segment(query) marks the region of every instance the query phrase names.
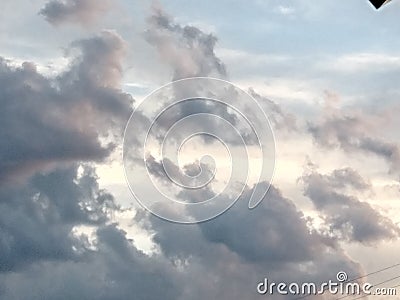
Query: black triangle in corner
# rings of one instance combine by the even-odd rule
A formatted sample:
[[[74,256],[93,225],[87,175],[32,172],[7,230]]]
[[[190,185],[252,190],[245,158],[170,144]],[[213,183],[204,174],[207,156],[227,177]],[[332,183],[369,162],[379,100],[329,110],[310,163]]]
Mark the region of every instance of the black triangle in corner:
[[[377,10],[378,9],[387,1],[385,0],[370,0],[370,1],[374,6]]]

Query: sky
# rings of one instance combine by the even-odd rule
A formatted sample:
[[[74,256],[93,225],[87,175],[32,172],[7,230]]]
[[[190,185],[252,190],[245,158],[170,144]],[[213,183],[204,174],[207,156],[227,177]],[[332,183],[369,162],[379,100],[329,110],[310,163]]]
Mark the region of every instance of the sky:
[[[381,286],[390,287],[399,284],[400,218],[400,135],[399,106],[400,47],[399,32],[400,1],[394,0],[376,11],[367,0],[339,1],[323,0],[180,1],[74,0],[4,0],[0,14],[0,299],[186,299],[294,299],[289,295],[258,295],[256,285],[265,278],[278,282],[327,282],[341,271],[372,284],[388,281]],[[216,217],[202,219],[190,205],[215,197],[219,202],[209,206],[218,210],[220,203],[233,205]],[[248,208],[249,200],[259,191],[268,190],[254,210]],[[193,100],[164,111],[174,96]],[[175,220],[202,220],[191,224],[179,224],[154,215],[154,210]],[[274,149],[260,156],[256,136]],[[209,180],[214,181],[195,191],[184,187]],[[198,132],[206,132],[215,136],[186,138]],[[371,296],[365,299],[400,299],[396,296]],[[219,97],[227,100],[232,107],[211,100]],[[331,294],[306,299],[338,299]],[[166,198],[174,198],[180,205],[165,204]],[[168,156],[180,144],[179,157]],[[146,135],[150,137],[143,154],[143,145]],[[176,129],[171,124],[184,120],[181,126]],[[204,79],[191,84],[193,76]],[[160,112],[166,113],[159,120],[154,117]],[[176,131],[163,141],[172,128]],[[266,172],[256,176],[266,165]],[[390,266],[387,270],[366,276]],[[166,152],[158,150],[161,143]],[[212,140],[216,136],[224,142]]]

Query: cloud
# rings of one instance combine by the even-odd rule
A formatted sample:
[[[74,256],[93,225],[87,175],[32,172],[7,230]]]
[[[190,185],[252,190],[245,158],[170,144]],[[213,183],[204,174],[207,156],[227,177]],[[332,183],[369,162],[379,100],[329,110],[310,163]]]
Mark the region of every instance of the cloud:
[[[275,102],[259,94],[252,88],[249,89],[249,94],[258,101],[260,105],[264,108],[267,114],[270,121],[276,130],[282,129],[293,130],[297,130],[296,117],[290,113],[286,113],[282,108],[282,107]]]
[[[167,299],[178,299],[181,289],[175,281],[179,274],[174,265],[163,257],[149,257],[135,248],[124,232],[111,223],[113,214],[120,209],[111,194],[100,188],[92,163],[106,160],[122,137],[123,128],[131,111],[132,98],[119,88],[123,74],[122,63],[126,43],[113,31],[105,31],[97,36],[73,42],[68,49],[70,63],[63,72],[53,77],[47,77],[39,73],[33,63],[26,62],[19,66],[13,66],[2,57],[0,65],[0,103],[2,107],[0,114],[0,168],[0,298],[13,299],[125,299],[133,297],[137,299],[148,299],[152,297]]]
[[[336,238],[318,232],[310,226],[310,221],[294,204],[292,200],[285,198],[279,190],[272,186],[260,205],[255,210],[249,210],[247,205],[254,188],[249,186],[232,208],[216,218],[200,224],[186,225],[170,223],[152,216],[142,215],[139,220],[153,235],[153,240],[158,246],[161,254],[178,266],[188,281],[183,284],[182,299],[201,299],[205,297],[215,299],[258,299],[253,286],[262,278],[267,277],[273,280],[303,282],[309,280],[313,282],[332,279],[336,273],[332,270],[345,270],[354,277],[361,273],[360,267],[345,255]],[[196,191],[197,199],[190,190],[172,190],[176,199],[193,202],[211,198],[216,194],[209,184],[206,188]],[[150,173],[168,185],[168,180],[162,165],[153,158],[148,161]],[[354,185],[361,189],[369,186],[350,170],[335,172],[338,182],[342,177],[351,178]],[[176,214],[192,214],[189,206],[186,211],[175,211]],[[179,176],[178,165],[171,168]],[[224,198],[232,197],[225,193]],[[218,282],[218,288],[212,283]],[[209,276],[202,276],[206,271]],[[212,202],[208,205],[219,205]],[[260,185],[268,185],[264,181]],[[202,166],[205,170],[208,166]]]
[[[112,196],[103,190],[99,189],[93,169],[89,167],[84,167],[83,173],[78,177],[78,164],[67,168],[58,169],[46,174],[36,174],[26,184],[0,189],[0,253],[0,272],[10,272],[25,268],[32,264],[42,261],[77,261],[88,251],[86,242],[73,235],[72,231],[75,225],[90,225],[103,224],[109,217],[107,213],[117,209]]]
[[[400,228],[388,218],[382,215],[368,203],[360,200],[354,196],[348,195],[342,190],[347,187],[359,190],[366,190],[370,188],[369,186],[356,171],[347,168],[335,170],[330,174],[326,175],[319,174],[315,169],[304,175],[301,179],[305,186],[304,194],[310,198],[317,210],[323,213],[324,220],[330,234],[344,240],[365,243],[378,242],[384,240],[398,239],[400,232]]]
[[[18,193],[14,190],[0,200],[2,205],[1,222],[2,271],[0,275],[0,294],[3,298],[30,299],[56,298],[63,299],[77,298],[96,299],[125,299],[131,297],[138,299],[155,298],[200,300],[206,296],[213,299],[259,299],[254,286],[265,277],[275,280],[302,282],[309,280],[317,282],[333,279],[337,270],[344,270],[357,277],[361,272],[358,265],[349,260],[335,241],[308,228],[307,220],[289,199],[284,198],[275,187],[257,210],[247,210],[247,204],[251,189],[246,192],[240,202],[219,218],[206,223],[185,226],[164,221],[141,212],[135,221],[148,227],[154,234],[153,239],[161,251],[148,256],[136,249],[123,231],[114,224],[107,224],[107,212],[115,210],[113,197],[98,188],[93,169],[87,168],[78,173],[78,165],[67,169],[60,169],[50,173],[34,177],[25,188],[18,186]],[[73,227],[79,224],[85,224],[95,229],[93,242],[86,235],[77,236],[71,234]],[[15,194],[15,199],[7,196]]]
[[[183,26],[174,22],[160,7],[153,7],[153,13],[147,20],[148,27],[145,33],[146,40],[158,50],[163,63],[169,64],[174,70],[173,80],[189,77],[202,76],[226,76],[226,70],[224,65],[220,59],[216,56],[214,49],[218,40],[214,35],[205,33],[197,27],[187,25]]]
[[[212,299],[258,299],[256,284],[265,277],[278,281],[317,282],[333,279],[338,271],[347,271],[350,277],[358,277],[362,272],[361,267],[346,255],[338,240],[342,237],[363,242],[392,238],[398,234],[394,225],[366,204],[343,193],[344,189],[367,190],[371,187],[357,172],[348,168],[337,170],[328,175],[312,173],[304,177],[307,195],[326,217],[327,223],[338,236],[316,230],[311,221],[294,204],[297,199],[290,199],[274,186],[256,210],[247,210],[248,199],[254,187],[248,187],[235,206],[218,218],[205,223],[184,226],[163,221],[140,210],[134,222],[150,231],[158,250],[150,256],[138,250],[110,216],[119,209],[112,195],[99,187],[92,163],[107,160],[120,139],[123,127],[130,112],[133,99],[121,90],[125,43],[115,32],[106,31],[97,36],[73,42],[67,51],[72,60],[66,70],[54,77],[42,76],[31,62],[15,67],[3,60],[0,65],[0,141],[0,242],[0,297],[6,299],[183,299],[187,300]],[[161,59],[173,69],[173,80],[190,76],[226,76],[225,66],[215,54],[216,38],[193,26],[178,25],[160,9],[155,9],[147,24],[146,40],[160,52]],[[75,11],[78,2],[52,2],[62,14],[53,12],[53,23],[76,22],[84,24],[91,18]],[[274,103],[252,91],[271,111],[273,124],[278,128],[293,128],[296,120]],[[186,116],[199,111],[216,112],[237,123],[233,114],[224,107],[204,105],[204,100],[182,107],[175,116]],[[152,174],[165,180],[165,173],[158,160],[149,160]],[[187,174],[196,175],[198,164],[185,165]],[[76,232],[79,227],[90,229],[91,233]],[[215,192],[209,188],[204,190],[207,197]],[[363,137],[355,125],[354,135]],[[178,168],[169,162],[175,172],[180,175]],[[322,121],[311,125],[324,127]],[[180,193],[179,198],[187,198],[188,194]],[[86,1],[94,7],[102,4]],[[333,138],[337,137],[341,131],[334,131]],[[149,120],[142,115],[141,123]]]
[[[122,75],[121,61],[124,55],[124,42],[116,33],[106,31],[96,37],[75,41],[68,50],[72,61],[65,71],[54,77],[46,77],[39,73],[33,63],[24,63],[20,66],[13,67],[3,58],[0,65],[1,101],[0,159],[1,171],[0,202],[0,297],[6,299],[55,299],[126,299],[133,296],[137,299],[147,299],[151,296],[168,299],[177,299],[181,289],[174,283],[175,269],[162,257],[158,260],[145,255],[135,248],[123,232],[114,225],[110,224],[113,213],[119,210],[112,195],[99,187],[94,169],[89,164],[107,159],[121,136],[123,127],[131,110],[132,98],[121,91],[119,86]],[[82,233],[81,227],[94,233]],[[155,291],[154,286],[158,286],[159,290]]]
[[[127,299],[132,298],[141,300],[152,298],[179,299],[181,288],[176,281],[177,273],[171,263],[161,258],[147,256],[135,249],[127,238],[125,232],[117,228],[114,224],[99,226],[96,232],[96,251],[92,251],[83,259],[79,261],[53,261],[49,260],[32,266],[23,272],[16,272],[0,274],[0,286],[7,287],[0,291],[1,298],[10,299],[31,299],[35,300],[44,299],[98,299],[102,300],[111,299]]]
[[[105,32],[94,38],[75,42],[72,46],[80,52],[72,61],[68,70],[54,78],[49,78],[38,73],[34,64],[26,62],[19,67],[11,67],[4,59],[0,59],[0,82],[1,88],[0,101],[2,108],[0,112],[0,154],[0,178],[2,183],[25,175],[29,176],[37,170],[48,167],[55,163],[79,161],[101,161],[108,157],[115,146],[110,142],[104,143],[103,139],[110,135],[121,136],[123,126],[131,110],[132,98],[119,89],[118,83],[122,76],[121,61],[123,54],[123,43],[120,37],[112,32]]]
[[[393,118],[393,113],[397,111],[397,107],[372,113],[356,111],[349,109],[345,111],[340,110],[332,106],[328,103],[323,112],[323,114],[319,121],[314,122],[312,121],[308,122],[308,130],[317,145],[327,148],[342,148],[344,151],[351,152],[357,151],[376,155],[386,160],[390,166],[390,172],[398,172],[400,169],[400,149],[397,143],[391,142],[386,140],[379,130],[388,126],[388,122]]]
[[[165,184],[175,184],[173,180],[185,186],[190,186],[195,187],[207,182],[213,178],[215,170],[208,165],[200,162],[193,163],[184,165],[182,170],[169,159],[165,158],[160,162],[156,160],[153,156],[146,157],[146,165],[148,172],[157,178],[162,180]],[[168,170],[168,173],[165,171]]]
[[[272,186],[269,190],[268,194],[264,199],[260,208],[250,212],[246,206],[246,199],[250,197],[252,189],[250,189],[243,194],[236,207],[219,218],[200,226],[206,238],[213,243],[222,243],[248,261],[272,264],[306,261],[316,256],[318,251],[325,247],[323,238],[314,232],[310,233],[305,218],[302,213],[297,210],[292,201],[283,197],[280,191]],[[244,220],[245,224],[239,221]],[[245,237],[246,241],[241,240]]]
[[[159,245],[161,253],[179,265],[190,283],[186,283],[183,294],[185,299],[204,299],[205,297],[215,299],[258,299],[255,289],[255,284],[267,276],[270,280],[282,280],[286,282],[304,282],[309,280],[316,282],[333,279],[336,270],[345,270],[356,277],[361,272],[358,265],[348,258],[335,240],[320,234],[308,227],[308,220],[295,206],[291,200],[284,197],[278,189],[272,187],[262,203],[254,210],[249,210],[246,205],[253,189],[249,188],[235,205],[219,217],[204,223],[183,226],[179,224],[167,223],[151,217],[145,221],[154,234],[154,241]]]
[[[86,25],[91,24],[97,20],[108,11],[111,7],[112,2],[109,0],[51,0],[45,4],[45,6],[41,9],[39,13],[44,16],[46,20],[50,23],[54,25],[58,25],[68,23],[72,24],[77,23],[81,25]]]

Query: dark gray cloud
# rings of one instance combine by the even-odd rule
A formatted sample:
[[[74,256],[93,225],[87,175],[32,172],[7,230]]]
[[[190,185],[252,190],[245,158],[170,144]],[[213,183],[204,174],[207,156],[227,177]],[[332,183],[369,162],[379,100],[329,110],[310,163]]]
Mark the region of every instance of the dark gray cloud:
[[[170,262],[158,256],[149,257],[134,248],[124,232],[119,229],[113,224],[99,227],[96,232],[96,250],[89,253],[82,259],[78,261],[54,261],[48,260],[31,266],[23,272],[16,272],[0,274],[1,285],[4,289],[0,290],[0,296],[4,299],[30,299],[34,300],[47,299],[99,299],[103,300],[112,299],[136,299],[140,300],[151,299],[180,299],[181,289],[177,282],[179,273]]]
[[[247,191],[238,205],[219,218],[206,223],[187,226],[169,223],[142,213],[142,220],[155,232],[154,241],[159,245],[161,252],[150,257],[137,250],[123,232],[114,225],[104,225],[107,218],[105,211],[114,210],[113,197],[98,188],[92,168],[86,168],[79,177],[75,166],[68,169],[60,169],[48,174],[35,176],[23,191],[19,185],[19,194],[9,191],[16,198],[2,197],[1,223],[3,268],[0,278],[1,286],[6,287],[0,292],[4,299],[72,299],[125,299],[131,297],[142,299],[161,297],[165,299],[204,299],[205,295],[213,299],[258,299],[254,286],[266,276],[271,279],[301,282],[311,280],[317,282],[334,278],[336,272],[342,269],[355,276],[359,275],[359,267],[347,258],[335,241],[308,229],[306,218],[296,208],[290,200],[284,198],[277,189],[273,189],[258,210],[247,210],[247,198],[251,190]],[[70,230],[79,223],[97,228],[93,244],[83,237],[73,236]],[[303,268],[304,264],[309,264],[310,268]]]
[[[0,189],[0,272],[15,271],[41,261],[75,261],[80,259],[87,250],[87,244],[73,235],[71,230],[77,225],[93,225],[102,224],[109,218],[108,214],[117,209],[112,196],[103,190],[99,189],[93,169],[86,166],[78,178],[78,165],[66,168],[58,169],[46,174],[36,174],[25,184]]]
[[[111,7],[112,1],[108,0],[51,0],[40,10],[40,14],[43,15],[48,22],[54,25],[59,25],[65,23],[85,25],[91,24],[98,19],[108,11]]]
[[[217,299],[262,299],[255,292],[255,286],[260,279],[267,277],[271,280],[290,282],[302,282],[310,280],[317,283],[326,280],[333,279],[337,271],[342,269],[355,276],[361,272],[358,265],[350,260],[343,252],[336,240],[320,234],[308,227],[308,220],[295,206],[292,201],[283,197],[279,190],[272,187],[262,203],[254,211],[247,208],[248,198],[252,190],[248,189],[234,206],[219,217],[201,224],[183,226],[179,224],[166,223],[156,218],[147,219],[147,226],[153,230],[155,242],[159,245],[163,254],[180,266],[190,282],[197,282],[185,286],[183,293],[186,299],[202,299],[206,298]],[[280,295],[281,299],[293,299]],[[218,288],[209,288],[217,283]],[[205,193],[213,192],[207,189]]]
[[[149,257],[137,250],[123,232],[114,225],[105,225],[104,207],[113,211],[112,198],[98,189],[92,168],[87,169],[78,179],[75,168],[61,170],[33,179],[29,187],[33,189],[29,196],[40,191],[40,201],[35,197],[20,198],[17,211],[24,211],[20,216],[26,223],[16,226],[9,224],[8,228],[17,229],[22,236],[14,235],[16,241],[30,243],[21,250],[14,244],[11,249],[20,266],[9,266],[0,276],[0,295],[6,299],[126,299],[132,297],[136,299],[151,299],[155,298],[200,300],[206,297],[212,299],[260,299],[256,292],[255,285],[265,277],[275,280],[302,282],[310,280],[320,282],[334,278],[337,271],[344,270],[354,277],[360,274],[359,266],[349,259],[334,240],[309,229],[307,225],[307,220],[289,199],[285,199],[275,187],[257,210],[247,210],[249,189],[238,204],[221,217],[206,223],[190,225],[173,224],[142,213],[135,221],[144,224],[154,232],[154,239],[161,251]],[[70,234],[73,224],[93,225],[96,230],[94,243],[90,243],[83,236],[77,237]],[[83,203],[88,201],[88,195],[93,195],[91,209],[76,209]],[[25,203],[37,203],[37,209],[30,215]],[[15,215],[9,210],[2,210],[11,217],[2,219],[16,221]],[[35,241],[44,248],[34,252]],[[71,178],[75,179],[76,185],[71,189]],[[42,203],[48,196],[61,199],[50,198],[48,202]],[[41,230],[37,230],[37,223],[43,224]],[[99,197],[108,201],[98,201]]]
[[[267,195],[264,199],[260,208],[250,212],[247,206],[246,199],[250,197],[252,190],[246,191],[239,200],[236,207],[229,212],[211,222],[202,224],[201,227],[204,234],[207,239],[214,243],[221,243],[247,260],[255,262],[265,262],[272,264],[298,262],[310,260],[317,255],[318,251],[325,247],[323,238],[314,232],[310,233],[303,215],[289,199],[284,198],[279,190],[272,186],[269,190]],[[240,220],[246,220],[245,226]]]
[[[163,258],[148,257],[135,248],[125,234],[114,225],[109,225],[112,215],[119,210],[112,195],[99,188],[95,171],[86,162],[106,160],[115,145],[105,141],[120,142],[123,127],[131,110],[132,98],[120,90],[119,86],[122,75],[121,61],[123,57],[124,43],[120,37],[112,32],[103,32],[100,36],[73,42],[69,50],[73,57],[67,70],[55,77],[46,77],[39,73],[33,63],[25,63],[19,67],[13,67],[5,60],[1,59],[0,80],[1,124],[0,163],[1,167],[0,206],[0,299],[120,299],[148,299],[152,297],[170,299],[177,299],[181,289],[175,282],[176,271],[173,265]],[[81,232],[82,228],[95,231],[93,236]]]
[[[200,224],[186,225],[170,223],[146,214],[140,216],[138,221],[154,234],[153,238],[163,255],[181,269],[188,282],[182,285],[183,299],[201,299],[205,298],[218,299],[258,299],[254,286],[260,279],[267,277],[272,280],[303,282],[309,280],[316,282],[333,279],[337,271],[344,269],[355,278],[361,271],[359,266],[348,258],[344,253],[336,238],[318,232],[310,226],[309,219],[302,214],[290,199],[285,198],[279,190],[272,186],[260,205],[254,210],[248,210],[248,201],[253,189],[248,187],[234,206],[216,218]],[[174,197],[185,201],[189,200],[193,202],[209,199],[215,194],[210,185],[197,192],[198,198],[193,198],[192,191],[179,190]],[[148,167],[152,175],[166,183],[169,181],[160,162],[150,157]],[[353,184],[361,189],[368,185],[349,169],[342,172],[336,172],[337,181],[344,177],[352,178]],[[177,214],[191,214],[190,206],[187,211],[176,211]],[[178,167],[174,165],[175,175],[179,177]],[[217,288],[210,288],[215,282],[219,283]]]
[[[1,115],[0,148],[1,155],[0,160],[0,181],[3,182],[10,177],[23,174],[26,170],[59,159],[67,161],[77,158],[99,160],[105,157],[111,151],[109,146],[101,146],[95,132],[88,130],[84,132],[80,132],[75,123],[69,122],[73,120],[72,112],[65,112],[62,108],[63,104],[59,99],[59,94],[48,79],[37,73],[35,67],[29,63],[24,63],[21,68],[11,68],[2,59],[0,67],[0,81],[2,85],[0,99],[2,108]]]
[[[173,79],[179,79],[187,77],[215,75],[213,76],[226,76],[226,70],[224,65],[221,60],[217,57],[214,51],[217,39],[214,35],[205,33],[197,27],[187,25],[183,26],[179,24],[174,23],[173,19],[169,16],[160,8],[154,7],[152,16],[148,19],[148,28],[145,33],[146,40],[157,49],[161,57],[162,62],[170,65],[174,71]]]
[[[178,299],[181,289],[175,282],[177,272],[175,266],[163,257],[149,257],[135,248],[125,234],[114,225],[110,225],[111,216],[119,210],[112,195],[99,188],[96,175],[89,163],[107,160],[116,143],[120,141],[125,122],[131,111],[132,98],[121,91],[119,86],[122,76],[122,60],[124,53],[124,42],[116,33],[106,31],[97,36],[74,42],[68,50],[72,60],[66,70],[54,77],[47,77],[39,73],[33,63],[26,63],[16,67],[1,58],[0,71],[0,103],[2,107],[0,114],[0,167],[0,298],[5,299],[146,299],[153,298]],[[85,232],[94,231],[93,235]]]
[[[322,212],[328,230],[330,234],[344,240],[366,243],[378,242],[383,240],[398,239],[400,232],[400,228],[388,218],[382,215],[368,203],[361,201],[354,196],[347,195],[343,189],[346,187],[354,188],[358,190],[367,190],[369,186],[361,177],[358,173],[350,169],[336,170],[328,175],[323,175],[313,170],[301,178],[305,186],[305,195],[309,197],[318,211]]]
[[[195,286],[191,285],[187,286],[188,292],[212,285],[213,280],[219,282],[219,289],[207,289],[207,298],[229,299],[258,298],[249,287],[258,281],[257,276],[266,276],[270,279],[301,282],[307,278],[316,282],[333,276],[332,270],[345,269],[352,275],[360,272],[359,267],[345,256],[336,238],[318,232],[309,226],[308,220],[290,199],[285,198],[277,188],[271,186],[268,193],[258,207],[253,210],[248,210],[248,200],[254,188],[247,188],[233,207],[215,219],[195,225],[184,225],[167,223],[156,218],[141,216],[145,224],[154,234],[154,240],[160,247],[163,254],[186,269],[188,278],[196,278],[197,271],[199,278]],[[199,201],[212,198],[215,194],[210,185],[195,194],[199,197],[194,200],[192,191],[179,190],[175,197],[184,200]],[[355,186],[366,189],[367,184],[349,170],[334,173],[338,180],[343,177],[352,178]],[[152,175],[166,182],[166,176],[161,164],[152,158],[149,168]],[[309,269],[301,269],[300,265],[311,265]],[[207,272],[208,278],[201,277],[200,272]],[[190,214],[190,206],[187,211],[175,212]],[[192,296],[185,296],[189,299],[199,299]],[[319,266],[316,270],[313,266]],[[204,297],[204,291],[200,294]]]
[[[11,67],[5,59],[0,59],[0,103],[2,108],[0,114],[0,184],[24,175],[32,174],[35,170],[48,167],[57,162],[84,161],[102,161],[109,155],[114,147],[111,139],[106,143],[101,139],[112,136],[121,136],[123,126],[131,110],[132,98],[120,90],[118,85],[122,75],[121,62],[123,55],[123,42],[119,36],[111,32],[105,32],[99,36],[73,43],[73,48],[79,51],[72,61],[69,69],[55,78],[49,78],[39,74],[33,63],[24,63],[19,67]]]
[[[94,169],[80,162],[95,162],[107,159],[116,142],[120,141],[123,127],[131,110],[132,98],[121,91],[119,87],[122,76],[121,60],[124,54],[124,42],[116,33],[106,31],[95,37],[74,42],[69,49],[72,58],[67,70],[54,77],[47,77],[39,73],[33,63],[26,62],[15,68],[3,58],[0,62],[0,101],[1,105],[0,182],[0,294],[3,299],[79,299],[93,297],[97,299],[126,299],[133,291],[131,285],[129,290],[119,291],[114,282],[122,283],[123,272],[112,268],[113,262],[105,260],[106,254],[120,262],[118,268],[124,267],[123,246],[130,244],[123,234],[106,226],[114,212],[119,210],[112,195],[99,188]],[[77,235],[75,230],[82,226],[96,230],[96,252],[87,235]],[[167,276],[160,278],[150,272],[150,277],[140,284],[150,294],[150,282],[168,281]],[[132,258],[144,256],[131,247]],[[100,291],[101,283],[106,282],[108,289]],[[139,292],[137,299],[147,299],[143,292]],[[136,270],[136,261],[132,261],[132,270]]]

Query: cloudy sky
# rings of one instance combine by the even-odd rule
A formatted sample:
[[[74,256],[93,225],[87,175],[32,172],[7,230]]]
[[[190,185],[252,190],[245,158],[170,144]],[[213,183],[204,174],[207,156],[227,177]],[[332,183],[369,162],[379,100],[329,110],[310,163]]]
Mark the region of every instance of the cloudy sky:
[[[324,282],[335,278],[338,271],[345,271],[350,278],[356,278],[399,263],[400,237],[400,131],[399,111],[400,44],[399,35],[400,1],[394,0],[377,12],[367,0],[352,0],[345,3],[329,0],[176,1],[80,0],[4,0],[0,12],[0,299],[172,299],[176,300],[223,299],[290,299],[294,297],[257,295],[256,285],[266,277],[275,282]],[[172,81],[198,76],[228,80],[256,99],[268,116],[275,138],[275,174],[269,190],[260,205],[250,211],[247,206],[253,191],[270,185],[267,177],[246,182],[238,201],[222,215],[206,222],[187,225],[172,223],[152,215],[135,200],[125,178],[122,155],[123,135],[129,116],[152,91]],[[162,169],[163,158],[155,155],[149,158],[149,176],[182,201],[194,202],[215,194],[230,169],[222,162],[216,182],[195,195],[175,188]],[[224,149],[206,139],[199,139],[184,149],[184,173],[197,172],[199,152],[211,151],[219,163]],[[200,110],[214,113],[235,123],[236,117],[231,110],[199,101],[171,113],[175,117],[183,118]],[[361,279],[374,284],[399,276],[400,266]],[[159,195],[141,181],[144,173],[137,169],[133,180],[143,187],[145,197],[157,202]],[[145,133],[145,129],[131,132],[133,163],[143,155],[135,141]],[[219,129],[223,138],[231,138],[216,122],[193,122],[186,129],[205,126],[213,132]],[[150,122],[144,110],[138,119],[143,128]],[[165,132],[169,120],[167,116],[157,132]],[[389,287],[400,284],[398,278],[381,285]],[[172,170],[178,172],[181,165],[168,160]],[[257,161],[249,163],[250,172],[257,169]],[[400,299],[395,297],[368,297],[372,299]],[[222,193],[222,199],[231,199],[232,195]],[[318,299],[337,299],[329,294]],[[204,163],[203,169],[210,172],[211,166]],[[239,96],[236,101],[246,110]],[[238,146],[230,141],[233,150]],[[171,211],[176,214],[191,212]]]

